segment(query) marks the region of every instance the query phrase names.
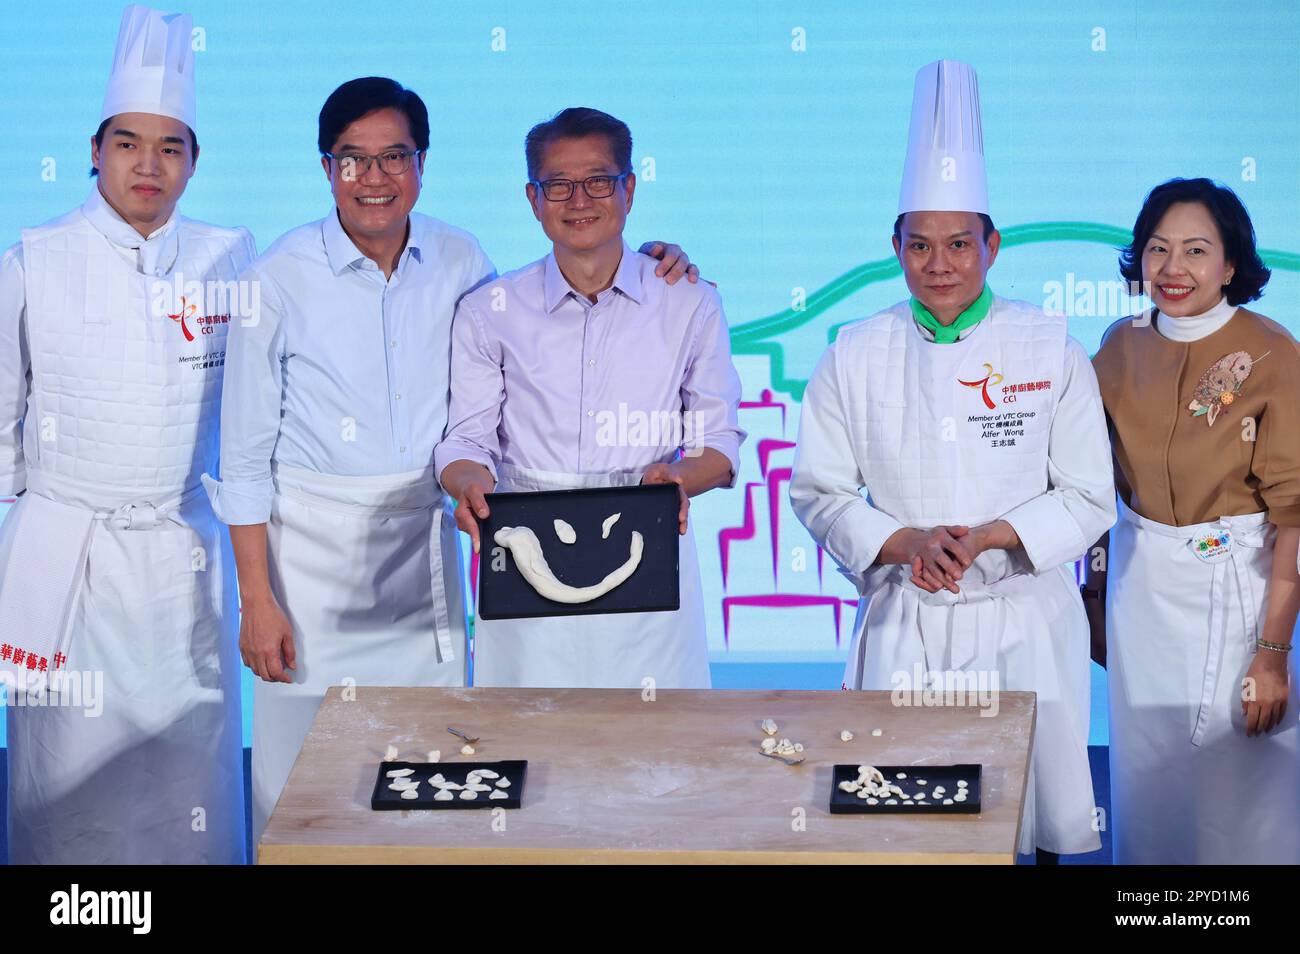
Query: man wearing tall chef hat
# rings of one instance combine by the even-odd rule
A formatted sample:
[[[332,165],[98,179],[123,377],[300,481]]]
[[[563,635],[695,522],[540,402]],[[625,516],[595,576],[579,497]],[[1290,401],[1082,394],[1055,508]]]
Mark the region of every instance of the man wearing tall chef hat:
[[[199,477],[215,464],[224,350],[234,278],[255,253],[250,233],[185,219],[176,210],[198,158],[190,17],[132,5],[123,14],[99,128],[90,142],[94,182],[84,205],[31,230],[0,259],[0,493],[22,495],[0,529],[0,667],[8,687],[8,813],[10,861],[20,863],[241,863],[245,860],[234,573]]]
[[[1084,349],[1067,335],[1066,322],[1029,304],[995,296],[985,281],[1001,244],[989,214],[976,74],[966,63],[945,60],[929,64],[917,73],[907,154],[893,244],[912,298],[842,330],[819,363],[806,391],[790,494],[794,512],[862,594],[844,688],[888,689],[970,685],[973,677],[1001,689],[1037,692],[1037,726],[1019,852],[1038,850],[1041,861],[1100,848],[1088,760],[1089,674],[1088,627],[1071,564],[1116,519],[1107,430],[1094,374]]]

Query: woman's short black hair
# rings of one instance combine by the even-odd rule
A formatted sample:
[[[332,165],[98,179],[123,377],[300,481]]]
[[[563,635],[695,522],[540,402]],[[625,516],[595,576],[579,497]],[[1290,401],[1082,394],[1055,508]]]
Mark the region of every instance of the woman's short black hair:
[[[1265,266],[1257,251],[1255,234],[1249,214],[1240,199],[1231,189],[1205,178],[1174,178],[1157,185],[1147,196],[1133,228],[1133,242],[1119,252],[1120,275],[1133,287],[1141,287],[1142,277],[1141,259],[1146,243],[1171,205],[1182,202],[1196,202],[1205,207],[1215,221],[1224,243],[1225,260],[1234,267],[1233,278],[1224,290],[1228,303],[1235,306],[1258,299],[1271,275],[1271,270]]]
[[[389,108],[397,109],[406,115],[417,151],[426,152],[429,146],[429,123],[427,109],[421,98],[413,91],[405,88],[392,79],[381,77],[364,77],[345,82],[330,94],[320,111],[318,123],[318,149],[322,155],[331,153],[337,140],[351,123],[374,111]]]
[[[94,135],[94,140],[97,148],[102,150],[103,146],[103,141],[109,124],[114,117],[109,117],[102,122]],[[193,130],[187,124],[186,128],[189,133],[192,146],[192,154],[196,161],[198,150],[197,138]],[[98,167],[92,166],[89,174],[91,178],[98,176],[99,172]]]
[[[550,119],[534,126],[526,136],[525,145],[526,161],[529,180],[536,180],[546,144],[558,139],[581,138],[595,134],[605,136],[609,142],[612,157],[621,174],[632,172],[631,161],[632,139],[629,127],[618,119],[602,111],[586,107],[570,107],[558,113]]]

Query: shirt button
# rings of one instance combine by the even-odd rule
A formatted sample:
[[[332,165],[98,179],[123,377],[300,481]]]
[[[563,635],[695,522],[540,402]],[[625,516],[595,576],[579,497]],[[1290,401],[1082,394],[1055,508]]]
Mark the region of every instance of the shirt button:
[[[390,341],[390,347],[395,348],[397,347],[397,343],[394,339],[394,341]]]
[[[593,359],[588,361],[588,366],[594,367],[596,365],[596,361]]]
[[[586,412],[588,417],[593,417],[594,415],[594,410],[590,409]]]
[[[407,447],[405,445],[401,446],[400,446],[399,450],[401,453],[405,453],[407,451]]]
[[[399,400],[402,398],[401,397],[400,393],[398,393],[394,395],[395,400]]]

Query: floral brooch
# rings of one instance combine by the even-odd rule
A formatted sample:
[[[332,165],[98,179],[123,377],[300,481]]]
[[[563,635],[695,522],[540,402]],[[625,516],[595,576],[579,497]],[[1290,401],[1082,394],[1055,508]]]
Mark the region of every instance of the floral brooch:
[[[1243,384],[1250,375],[1255,364],[1272,352],[1266,352],[1253,360],[1247,351],[1239,351],[1225,355],[1204,371],[1200,377],[1195,389],[1193,399],[1188,405],[1193,417],[1207,416],[1208,426],[1212,426],[1223,408],[1231,405],[1240,394]]]

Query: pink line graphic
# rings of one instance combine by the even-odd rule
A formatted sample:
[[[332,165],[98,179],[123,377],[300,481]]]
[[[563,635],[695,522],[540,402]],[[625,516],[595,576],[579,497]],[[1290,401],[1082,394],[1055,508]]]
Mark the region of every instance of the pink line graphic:
[[[786,403],[773,400],[773,392],[769,389],[763,389],[760,393],[760,399],[756,401],[741,401],[738,406],[741,409],[775,408],[780,410],[782,425],[782,434],[785,435],[787,412]]]

